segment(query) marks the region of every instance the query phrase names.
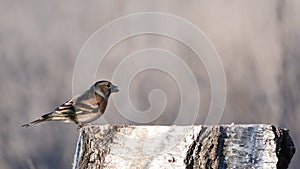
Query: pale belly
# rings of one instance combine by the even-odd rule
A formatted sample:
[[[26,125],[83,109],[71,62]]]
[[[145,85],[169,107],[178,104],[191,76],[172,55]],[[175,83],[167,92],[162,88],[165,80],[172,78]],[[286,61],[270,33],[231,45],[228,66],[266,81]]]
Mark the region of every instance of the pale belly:
[[[78,114],[78,116],[77,121],[81,123],[88,123],[94,121],[103,115],[102,114],[101,112],[97,112],[97,113],[81,114]]]

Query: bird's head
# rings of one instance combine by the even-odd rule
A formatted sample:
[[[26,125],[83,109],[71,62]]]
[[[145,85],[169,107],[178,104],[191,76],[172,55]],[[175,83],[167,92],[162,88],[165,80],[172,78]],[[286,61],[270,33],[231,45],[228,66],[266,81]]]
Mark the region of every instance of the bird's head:
[[[102,80],[97,82],[92,86],[94,91],[95,92],[101,96],[107,99],[108,99],[109,95],[114,92],[118,92],[119,91],[118,86],[113,85],[112,83],[108,81]]]

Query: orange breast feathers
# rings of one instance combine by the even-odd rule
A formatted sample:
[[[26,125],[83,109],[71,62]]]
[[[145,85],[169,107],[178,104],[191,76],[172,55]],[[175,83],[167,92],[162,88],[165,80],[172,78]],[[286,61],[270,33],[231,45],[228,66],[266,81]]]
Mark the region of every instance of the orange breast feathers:
[[[97,93],[96,95],[96,101],[98,105],[101,112],[104,113],[105,110],[107,106],[107,102],[109,102],[101,96],[100,97]]]

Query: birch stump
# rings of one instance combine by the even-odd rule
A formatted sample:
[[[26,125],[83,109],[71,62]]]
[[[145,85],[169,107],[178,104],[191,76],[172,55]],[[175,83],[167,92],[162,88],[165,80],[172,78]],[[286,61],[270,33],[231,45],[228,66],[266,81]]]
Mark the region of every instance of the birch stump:
[[[78,169],[117,168],[151,168],[155,169],[172,168],[218,168],[222,169],[229,168],[288,168],[289,163],[295,151],[295,147],[287,129],[280,129],[270,125],[232,125],[210,126],[123,126],[101,125],[94,125],[86,126],[81,129],[74,159],[73,168]]]

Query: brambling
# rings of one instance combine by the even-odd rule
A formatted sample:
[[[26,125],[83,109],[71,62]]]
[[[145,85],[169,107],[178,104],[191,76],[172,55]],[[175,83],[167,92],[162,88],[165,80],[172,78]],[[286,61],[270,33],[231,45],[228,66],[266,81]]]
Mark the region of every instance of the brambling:
[[[118,87],[114,85],[108,81],[98,81],[82,94],[71,99],[55,109],[54,111],[44,115],[40,118],[36,120],[21,126],[26,128],[44,121],[53,121],[72,122],[77,124],[79,128],[82,127],[83,124],[91,122],[97,119],[102,116],[105,111],[108,101],[109,97],[111,93],[119,91]]]

